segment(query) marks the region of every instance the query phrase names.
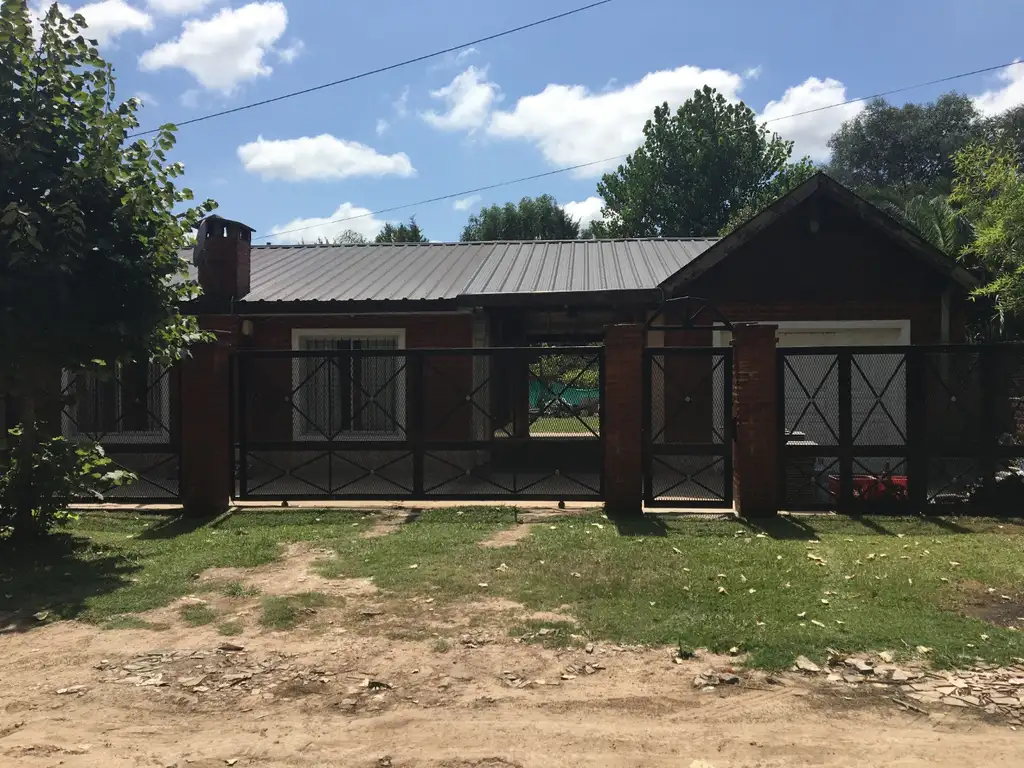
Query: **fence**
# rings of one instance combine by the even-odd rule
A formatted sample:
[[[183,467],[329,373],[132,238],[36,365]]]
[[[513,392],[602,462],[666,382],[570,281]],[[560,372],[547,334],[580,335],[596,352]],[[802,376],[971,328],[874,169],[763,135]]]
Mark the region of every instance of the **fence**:
[[[1024,414],[1020,408],[1024,391],[1024,347],[1013,345],[795,348],[779,350],[779,386],[782,508],[791,509],[889,510],[926,512],[979,511],[993,512],[1024,503]]]
[[[295,351],[241,351],[235,355],[236,405],[234,409],[237,497],[244,499],[529,499],[586,500],[601,498],[603,451],[600,422],[603,369],[603,347],[490,348],[486,349],[368,349],[353,341],[342,348]],[[582,398],[575,393],[596,382],[596,397]]]

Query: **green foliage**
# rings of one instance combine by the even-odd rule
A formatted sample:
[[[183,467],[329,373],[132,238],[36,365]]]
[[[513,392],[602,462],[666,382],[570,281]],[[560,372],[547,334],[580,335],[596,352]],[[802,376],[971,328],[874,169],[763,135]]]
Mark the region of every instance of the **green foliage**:
[[[1024,163],[1024,105],[1019,105],[1001,114],[988,119],[984,124],[986,141],[1016,156],[1019,162]]]
[[[669,237],[717,235],[728,222],[732,213],[751,204],[785,167],[792,152],[792,144],[758,125],[753,111],[744,104],[733,104],[707,85],[672,114],[667,103],[655,108],[653,118],[644,125],[645,142],[615,172],[604,175],[597,192],[605,199],[604,215],[611,220],[608,230],[616,237]]]
[[[787,164],[766,184],[759,188],[746,204],[730,212],[729,221],[720,234],[725,235],[752,218],[776,201],[817,173],[820,169],[806,156],[796,163]]]
[[[413,215],[410,219],[408,224],[401,224],[397,226],[387,222],[384,227],[374,240],[375,243],[419,243],[428,242]]]
[[[1024,313],[1024,174],[1016,157],[1004,150],[985,144],[977,144],[960,151],[955,158],[956,179],[950,201],[960,206],[963,214],[973,224],[975,239],[962,253],[969,266],[975,266],[984,271],[987,281],[977,293],[992,298],[1001,318],[1021,317]]]
[[[891,188],[908,195],[925,194],[931,196],[949,193],[954,173],[953,154],[984,135],[985,125],[971,100],[962,94],[948,93],[931,103],[894,106],[882,99],[874,100],[855,118],[845,123],[828,141],[832,154],[828,172],[840,182],[856,190]]]
[[[183,606],[180,610],[180,615],[183,622],[188,625],[194,627],[206,625],[211,623],[217,619],[216,613],[209,606],[202,604],[192,604]]]
[[[504,240],[559,240],[576,239],[580,234],[579,224],[560,207],[551,195],[542,195],[536,198],[523,197],[517,205],[510,202],[502,206],[495,205],[483,208],[479,213],[471,216],[461,235],[461,241],[470,242]]]
[[[17,532],[27,537],[43,535],[56,526],[62,525],[77,518],[66,509],[75,498],[93,497],[102,501],[104,491],[111,487],[125,484],[136,479],[131,473],[120,469],[112,469],[113,463],[98,445],[90,443],[75,443],[61,437],[50,438],[35,445],[27,460],[21,444],[25,437],[21,427],[10,430],[12,451],[10,460],[0,477],[0,539],[13,533],[17,524],[22,529]],[[29,516],[19,519],[18,512],[26,509],[31,511]]]
[[[969,220],[958,210],[952,206],[947,196],[903,195],[898,190],[883,190],[867,193],[866,197],[877,207],[920,235],[923,239],[954,258],[973,241],[973,229]]]
[[[328,605],[332,602],[326,595],[316,592],[308,592],[295,595],[279,596],[268,596],[263,598],[260,623],[264,628],[280,630],[291,629],[298,625],[303,618],[316,613],[316,609]]]

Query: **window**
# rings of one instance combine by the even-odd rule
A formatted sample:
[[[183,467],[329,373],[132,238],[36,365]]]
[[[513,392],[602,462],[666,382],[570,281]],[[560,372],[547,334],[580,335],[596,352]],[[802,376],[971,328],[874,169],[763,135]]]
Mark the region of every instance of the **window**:
[[[64,372],[64,395],[67,402],[63,416],[63,433],[69,436],[83,435],[96,440],[135,442],[155,442],[169,439],[169,394],[167,369],[158,363],[128,362],[117,364],[112,375],[90,371]]]
[[[296,350],[307,352],[325,351],[329,355],[296,357],[293,369],[293,421],[297,439],[328,440],[341,436],[392,439],[404,438],[405,417],[404,356],[395,354],[358,354],[364,352],[399,350],[404,348],[404,331],[396,330],[351,332],[334,330],[312,331],[295,331],[293,345]]]

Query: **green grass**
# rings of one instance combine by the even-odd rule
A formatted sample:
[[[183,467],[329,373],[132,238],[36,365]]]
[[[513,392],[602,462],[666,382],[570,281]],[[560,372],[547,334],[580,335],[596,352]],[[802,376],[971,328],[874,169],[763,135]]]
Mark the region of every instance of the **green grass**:
[[[0,558],[0,613],[20,617],[27,629],[42,624],[31,616],[47,610],[51,618],[77,618],[105,624],[129,621],[124,616],[163,605],[196,589],[195,576],[206,568],[220,566],[255,567],[276,558],[288,541],[315,540],[338,553],[319,567],[326,577],[370,577],[387,596],[432,598],[438,612],[449,602],[504,596],[534,610],[570,615],[577,624],[525,623],[508,630],[544,643],[568,643],[570,633],[596,640],[726,650],[735,645],[749,652],[751,664],[771,668],[788,666],[799,653],[821,660],[827,647],[848,652],[878,650],[911,653],[916,646],[931,647],[930,657],[939,665],[965,665],[977,657],[1001,663],[1024,655],[1024,634],[960,615],[957,609],[970,589],[1020,597],[1024,576],[1024,527],[990,520],[782,518],[760,531],[740,523],[669,519],[624,531],[597,515],[544,521],[513,548],[484,549],[479,541],[513,524],[511,509],[429,510],[384,538],[359,538],[373,520],[349,512],[297,511],[243,513],[211,525],[179,529],[130,516],[85,515],[70,529],[76,535],[33,557]],[[298,625],[329,598],[315,594],[263,598],[261,625],[281,629]],[[532,637],[540,626],[557,627],[555,636]]]
[[[156,631],[160,631],[168,629],[170,625],[163,623],[156,623],[147,621],[139,617],[131,615],[124,615],[111,617],[101,625],[103,629],[108,630],[143,629]]]
[[[252,587],[238,581],[232,581],[224,585],[223,590],[223,594],[228,597],[235,598],[253,597],[259,595],[260,591],[258,588]]]
[[[209,624],[216,620],[217,615],[210,607],[205,605],[196,604],[183,606],[180,611],[180,617],[185,624],[195,627]]]
[[[572,434],[590,435],[587,426],[595,433],[600,434],[600,418],[596,416],[582,416],[578,418],[569,416],[570,417],[540,417],[530,425],[530,435],[545,434]]]
[[[263,598],[260,625],[267,629],[282,630],[294,628],[318,608],[329,605],[331,601],[325,594],[314,592],[301,593],[303,594],[284,596],[268,596]]]
[[[219,624],[217,628],[220,634],[226,636],[236,636],[242,634],[244,627],[240,621],[226,621]]]

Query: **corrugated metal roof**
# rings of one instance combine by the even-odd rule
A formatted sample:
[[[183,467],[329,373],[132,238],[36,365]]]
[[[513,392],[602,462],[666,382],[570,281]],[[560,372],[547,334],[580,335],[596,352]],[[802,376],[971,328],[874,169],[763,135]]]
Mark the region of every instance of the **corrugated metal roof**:
[[[251,291],[242,301],[377,301],[454,299],[474,296],[653,289],[717,242],[714,238],[700,239],[596,240],[347,245],[253,246],[251,257]],[[191,251],[182,251],[183,257],[191,263]]]

